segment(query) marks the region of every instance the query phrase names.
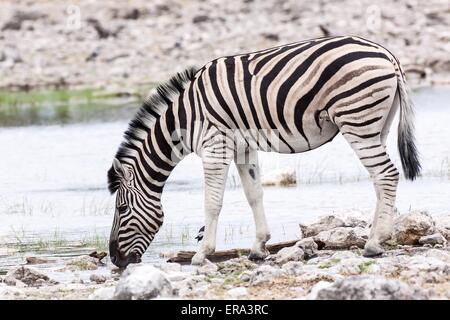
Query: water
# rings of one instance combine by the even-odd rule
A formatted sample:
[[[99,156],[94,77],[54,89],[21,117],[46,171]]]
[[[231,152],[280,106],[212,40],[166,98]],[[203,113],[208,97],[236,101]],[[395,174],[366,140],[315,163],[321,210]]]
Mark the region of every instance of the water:
[[[87,251],[106,244],[113,216],[114,198],[106,191],[106,174],[127,125],[127,120],[113,121],[102,117],[101,120],[75,124],[0,128],[0,147],[3,153],[0,159],[1,176],[0,195],[0,267],[23,262],[23,256],[39,251],[41,255],[62,257]],[[367,179],[367,173],[340,134],[333,142],[307,153],[294,155],[260,153],[263,173],[282,168],[295,168],[297,172],[298,186],[289,188],[265,188],[264,203],[273,241],[293,239],[298,235],[298,223],[307,223],[327,214],[371,216],[375,205],[375,196],[372,185]],[[413,183],[402,180],[399,185],[397,206],[401,213],[413,209],[424,209],[435,215],[450,213],[450,132],[449,89],[424,89],[415,93],[417,138],[422,157],[424,177]],[[168,180],[162,202],[165,210],[164,225],[144,257],[145,261],[157,261],[160,252],[198,248],[194,237],[203,223],[203,194],[201,161],[194,155],[189,155],[174,171]],[[254,237],[252,214],[239,184],[236,169],[232,167],[220,218],[218,234],[218,248],[249,247]],[[388,141],[388,148],[396,164],[400,167],[396,144],[396,130],[392,128]],[[10,247],[9,253],[2,252],[1,247]],[[23,251],[10,254],[13,248]]]

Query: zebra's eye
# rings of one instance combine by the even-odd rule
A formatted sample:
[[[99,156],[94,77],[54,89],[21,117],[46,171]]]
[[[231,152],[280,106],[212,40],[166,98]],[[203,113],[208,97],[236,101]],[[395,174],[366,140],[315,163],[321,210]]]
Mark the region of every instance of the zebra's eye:
[[[123,205],[121,206],[119,206],[118,209],[120,215],[125,214],[128,208],[127,206]]]

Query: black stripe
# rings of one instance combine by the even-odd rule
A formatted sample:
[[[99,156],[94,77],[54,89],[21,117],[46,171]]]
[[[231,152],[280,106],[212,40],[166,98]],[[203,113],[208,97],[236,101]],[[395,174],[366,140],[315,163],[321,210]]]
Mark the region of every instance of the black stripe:
[[[200,93],[203,102],[204,102],[206,110],[217,120],[226,127],[226,128],[231,129],[231,128],[224,119],[223,120],[220,116],[214,109],[209,102],[206,95],[205,89],[202,78],[200,76],[198,79],[199,94]]]
[[[228,86],[232,95],[233,99],[235,103],[241,119],[242,120],[245,127],[245,128],[249,128],[249,124],[246,116],[239,99],[236,88],[235,75],[236,70],[234,69],[236,68],[234,58],[227,58],[225,61],[227,77],[228,82]]]
[[[360,160],[371,159],[383,156],[387,155],[386,154],[386,152],[384,152],[371,156],[361,157]]]
[[[381,117],[377,117],[363,122],[342,122],[341,124],[342,128],[344,126],[363,127],[372,124],[383,118]]]
[[[382,162],[371,165],[365,165],[365,167],[369,168],[373,168],[379,166],[381,166],[390,162],[390,159],[388,159]]]
[[[374,137],[380,134],[380,132],[373,133],[369,134],[366,134],[362,135],[351,132],[342,132],[343,135],[346,134],[355,136],[361,138],[365,139]]]
[[[239,128],[239,126],[235,118],[233,113],[229,107],[222,94],[219,87],[218,82],[218,70],[217,66],[218,62],[216,59],[208,69],[209,81],[215,97],[217,100],[219,104],[225,112],[230,118],[233,122],[235,126],[235,128]]]
[[[392,78],[396,76],[395,73],[391,73],[386,75],[376,77],[368,80],[351,89],[341,93],[335,96],[327,103],[325,107],[321,110],[319,111],[327,110],[331,107],[338,101],[345,98],[349,97],[375,84],[388,79]]]
[[[343,115],[359,113],[359,112],[364,111],[373,107],[379,104],[389,98],[390,95],[388,95],[372,103],[364,105],[360,107],[348,110],[341,111],[334,114],[333,120],[333,122],[336,117],[339,117]]]

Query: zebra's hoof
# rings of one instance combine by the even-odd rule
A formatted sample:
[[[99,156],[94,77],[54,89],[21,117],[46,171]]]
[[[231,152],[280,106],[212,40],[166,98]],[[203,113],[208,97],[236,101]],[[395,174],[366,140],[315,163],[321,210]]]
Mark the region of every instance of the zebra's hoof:
[[[265,259],[269,254],[270,253],[266,250],[265,252],[250,252],[249,256],[248,254],[248,259],[254,261],[260,261],[265,260]]]
[[[204,264],[206,260],[206,256],[203,254],[199,252],[198,252],[192,257],[191,262],[192,265],[200,266]]]
[[[378,244],[371,244],[367,243],[365,246],[363,253],[363,256],[366,257],[371,257],[378,256],[385,252],[384,248],[382,247]]]

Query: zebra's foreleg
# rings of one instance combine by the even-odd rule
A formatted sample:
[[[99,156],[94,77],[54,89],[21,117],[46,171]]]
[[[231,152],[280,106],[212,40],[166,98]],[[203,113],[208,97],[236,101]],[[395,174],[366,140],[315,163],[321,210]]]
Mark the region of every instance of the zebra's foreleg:
[[[193,257],[191,263],[194,265],[202,265],[205,261],[207,255],[214,253],[216,246],[216,236],[218,219],[222,206],[224,192],[229,166],[233,158],[233,156],[230,151],[226,146],[217,146],[204,149],[202,156],[204,172],[205,186],[205,230],[203,235],[203,239],[201,247],[197,253]]]
[[[255,260],[260,260],[265,258],[269,253],[266,248],[265,244],[270,238],[270,234],[265,215],[263,205],[263,193],[260,175],[260,170],[258,162],[257,151],[253,149],[245,152],[245,157],[242,157],[242,159],[249,159],[245,161],[240,161],[241,157],[238,157],[235,161],[241,180],[243,188],[249,204],[253,212],[256,232],[256,238],[248,259]]]

